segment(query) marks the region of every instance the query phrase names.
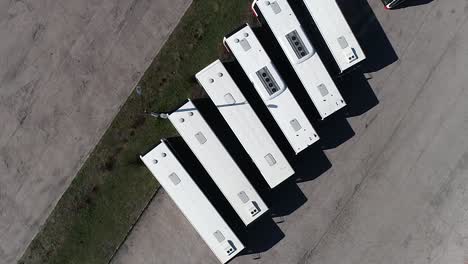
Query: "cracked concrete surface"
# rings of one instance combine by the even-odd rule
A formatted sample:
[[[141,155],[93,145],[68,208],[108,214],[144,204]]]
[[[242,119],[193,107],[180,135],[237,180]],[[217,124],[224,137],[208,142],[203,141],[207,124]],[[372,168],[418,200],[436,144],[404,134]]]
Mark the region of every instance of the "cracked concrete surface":
[[[277,224],[285,236],[270,249],[257,255],[244,255],[236,257],[231,263],[254,263],[387,264],[401,263],[462,264],[468,262],[468,149],[468,77],[466,73],[468,68],[468,0],[453,0],[449,1],[418,1],[425,4],[392,11],[384,10],[379,0],[369,2],[400,60],[374,73],[369,82],[380,103],[362,115],[347,119],[356,135],[336,148],[325,151],[333,167],[315,180],[297,184],[307,198],[307,202],[289,215],[283,217],[284,222]],[[213,255],[165,194],[161,193],[150,206],[115,258],[113,263],[218,263]],[[180,222],[176,229],[172,224]],[[315,162],[310,159],[307,166]]]
[[[190,4],[191,0],[135,0],[37,1],[22,0],[18,1],[0,0],[0,119],[2,123],[0,131],[0,263],[14,263],[21,255],[35,235],[129,94]]]

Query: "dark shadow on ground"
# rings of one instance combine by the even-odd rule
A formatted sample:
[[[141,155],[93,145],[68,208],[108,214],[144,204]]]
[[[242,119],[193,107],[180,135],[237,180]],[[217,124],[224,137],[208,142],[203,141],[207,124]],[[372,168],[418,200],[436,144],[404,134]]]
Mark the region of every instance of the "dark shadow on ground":
[[[347,110],[345,108],[338,112],[337,112],[323,120],[315,126],[315,128],[321,139],[314,145],[323,150],[328,149],[332,149],[336,148],[353,137],[355,133],[348,121],[344,112],[342,112]]]
[[[392,9],[399,9],[411,7],[416,6],[428,4],[434,1],[432,0],[408,0],[405,2]]]
[[[249,226],[245,228],[245,232],[242,236],[242,241],[245,246],[245,250],[240,253],[240,255],[247,255],[258,254],[269,250],[282,239],[286,236],[284,234],[270,216],[266,216],[253,223]],[[253,258],[258,258],[254,255]]]
[[[314,180],[319,177],[327,171],[333,166],[319,145],[310,146],[310,147],[299,154],[293,165],[295,171],[295,175],[294,179],[296,183],[310,181]]]
[[[268,195],[268,199],[270,206],[270,210],[272,217],[283,217],[289,215],[299,208],[307,202],[307,198],[300,189],[295,182],[296,177],[294,174],[291,178],[282,183],[278,186],[270,191]]]
[[[359,116],[365,113],[380,103],[368,81],[365,76],[359,69],[353,72],[336,79],[335,82],[343,97],[347,104],[340,114],[346,118],[350,117]]]
[[[375,72],[397,61],[398,57],[392,45],[375,15],[367,0],[356,0],[352,1],[342,0],[338,0],[338,3],[351,28],[358,40],[366,56],[366,61],[361,66],[362,72]]]

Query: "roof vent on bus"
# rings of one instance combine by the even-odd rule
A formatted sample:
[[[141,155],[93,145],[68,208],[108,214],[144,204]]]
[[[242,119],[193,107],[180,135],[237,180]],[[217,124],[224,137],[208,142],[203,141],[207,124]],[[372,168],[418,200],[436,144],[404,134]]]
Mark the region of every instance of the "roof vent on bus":
[[[349,45],[345,37],[344,36],[340,36],[338,39],[338,42],[341,48],[344,49],[348,47]]]
[[[246,191],[242,191],[238,193],[238,196],[240,200],[244,203],[247,203],[250,199],[245,192]]]
[[[206,143],[207,139],[206,138],[202,132],[199,132],[195,134],[195,137],[200,144],[202,144]]]
[[[171,173],[169,176],[169,178],[174,185],[178,185],[181,181],[177,174],[175,173]]]
[[[275,159],[271,153],[269,153],[264,157],[269,165],[270,166],[272,166],[276,164],[276,160]]]
[[[218,240],[217,241],[221,243],[222,242],[226,239],[225,238],[221,231],[217,230],[213,233],[214,237]]]
[[[245,50],[243,51],[247,51],[251,49],[251,46],[247,39],[245,39],[245,38],[240,41],[241,47]]]
[[[224,98],[226,103],[232,105],[230,104],[235,104],[236,102],[234,98],[231,93],[228,93],[224,95]]]
[[[323,84],[323,83],[319,85],[318,88],[319,91],[322,96],[323,97],[324,97],[329,94],[329,92],[325,84]]]
[[[302,127],[297,119],[294,119],[290,121],[290,124],[294,131],[296,132],[300,130],[301,130]]]
[[[279,14],[282,11],[280,6],[279,5],[277,1],[272,2],[268,1],[266,3],[267,6],[270,6],[275,14]]]
[[[279,91],[280,89],[278,85],[268,68],[268,67],[265,66],[256,72],[257,77],[258,77],[266,90],[270,96]]]
[[[286,40],[287,38],[288,42],[295,53],[298,59],[300,59],[308,55],[309,53],[308,49],[306,48],[302,39],[298,33],[297,30],[293,30],[293,31],[289,33],[286,36]]]

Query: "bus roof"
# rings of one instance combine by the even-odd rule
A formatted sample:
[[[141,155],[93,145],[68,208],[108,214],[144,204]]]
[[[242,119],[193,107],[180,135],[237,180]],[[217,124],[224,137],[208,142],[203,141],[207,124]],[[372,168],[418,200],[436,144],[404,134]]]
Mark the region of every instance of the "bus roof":
[[[184,215],[219,260],[224,264],[244,249],[244,246],[197,185],[167,144],[164,141],[145,155],[141,157],[142,160]]]
[[[184,140],[198,159],[215,183],[239,216],[246,225],[250,224],[262,215],[268,210],[267,206],[235,162],[216,135],[209,126],[196,107],[190,99],[189,101],[173,113],[169,115],[169,119]]]
[[[285,157],[240,90],[224,66],[221,61],[217,60],[196,74],[196,78],[206,91],[247,152],[250,156],[271,188],[273,188],[294,174],[294,171]]]
[[[316,25],[332,54],[342,73],[343,72],[362,61],[366,58],[364,53],[352,31],[335,0],[303,0]]]

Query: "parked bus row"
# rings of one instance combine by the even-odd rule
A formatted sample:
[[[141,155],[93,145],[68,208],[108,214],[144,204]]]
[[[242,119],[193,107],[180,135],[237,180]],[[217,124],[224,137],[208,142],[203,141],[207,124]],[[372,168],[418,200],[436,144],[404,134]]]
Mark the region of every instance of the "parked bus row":
[[[314,46],[314,39],[306,34],[304,27],[316,27],[332,55],[340,73],[344,73],[365,60],[365,56],[357,40],[338,6],[334,0],[304,0],[304,5],[316,25],[301,25],[287,0],[255,0],[252,4],[252,10],[265,27],[269,28],[284,53],[318,112],[323,120],[347,105]],[[237,83],[234,77],[220,60],[216,60],[195,75],[198,82],[204,89],[271,189],[275,188],[294,174],[294,170],[273,137],[249,102],[248,97]],[[250,26],[245,24],[223,38],[224,45],[237,61],[289,144],[296,154],[320,140],[319,136],[264,47]],[[260,218],[268,211],[268,207],[197,107],[191,100],[187,100],[182,106],[168,115],[169,120],[221,192],[235,212],[246,226]],[[165,139],[160,144],[141,158],[144,163],[203,239],[221,263],[225,263],[241,252],[245,246],[187,170],[184,166],[184,160],[178,157],[177,153]]]

